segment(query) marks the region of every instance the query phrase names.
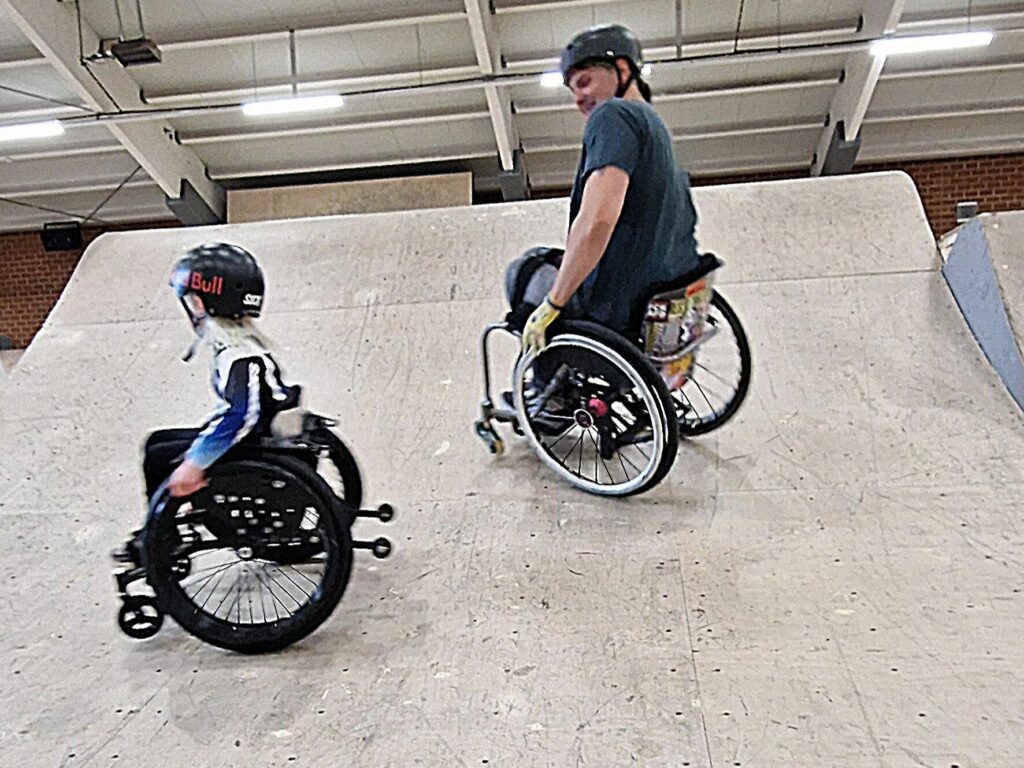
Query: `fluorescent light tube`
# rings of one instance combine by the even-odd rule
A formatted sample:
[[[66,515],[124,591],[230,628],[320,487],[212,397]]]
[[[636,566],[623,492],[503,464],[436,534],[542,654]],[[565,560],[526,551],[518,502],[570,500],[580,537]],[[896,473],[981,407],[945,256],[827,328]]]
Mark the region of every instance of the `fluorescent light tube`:
[[[0,126],[0,141],[10,141],[50,137],[62,135],[65,131],[63,125],[57,120]]]
[[[564,83],[561,73],[552,71],[553,72],[546,72],[541,75],[540,82],[541,86],[548,88],[554,88],[561,87]]]
[[[918,53],[976,47],[981,47],[989,45],[993,38],[993,33],[989,31],[907,37],[898,37],[886,38],[874,41],[870,47],[871,53],[875,55],[895,55],[909,53]]]
[[[244,102],[241,110],[248,116],[259,116],[288,114],[311,111],[320,111],[338,108],[344,104],[343,96],[336,94],[331,95],[309,96],[300,96]]]

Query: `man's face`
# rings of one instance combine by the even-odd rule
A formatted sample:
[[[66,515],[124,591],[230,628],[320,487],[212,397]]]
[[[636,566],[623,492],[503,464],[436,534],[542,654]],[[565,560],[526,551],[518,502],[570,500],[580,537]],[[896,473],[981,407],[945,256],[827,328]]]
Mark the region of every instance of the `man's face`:
[[[597,106],[615,95],[619,85],[618,73],[616,69],[598,64],[594,64],[569,71],[568,86],[573,95],[576,107],[586,119]]]

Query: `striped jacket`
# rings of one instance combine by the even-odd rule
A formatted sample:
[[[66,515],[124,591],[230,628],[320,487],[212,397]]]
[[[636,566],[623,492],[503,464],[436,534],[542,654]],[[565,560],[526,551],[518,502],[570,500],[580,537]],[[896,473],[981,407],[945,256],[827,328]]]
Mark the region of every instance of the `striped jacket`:
[[[273,417],[283,406],[295,404],[299,388],[289,386],[284,383],[278,366],[268,351],[253,341],[230,346],[219,346],[215,348],[211,363],[211,384],[219,402],[218,408],[207,421],[185,455],[187,459],[202,468],[207,468],[234,446],[251,434],[258,435],[265,434]]]

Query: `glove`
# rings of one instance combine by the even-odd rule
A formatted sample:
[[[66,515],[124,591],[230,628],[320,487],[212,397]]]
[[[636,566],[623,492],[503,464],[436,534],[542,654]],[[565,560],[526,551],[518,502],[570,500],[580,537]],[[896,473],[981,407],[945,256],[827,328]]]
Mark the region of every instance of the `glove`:
[[[522,336],[522,351],[524,355],[537,356],[546,347],[546,330],[556,320],[563,308],[555,306],[547,296],[542,303],[534,310],[525,324]]]

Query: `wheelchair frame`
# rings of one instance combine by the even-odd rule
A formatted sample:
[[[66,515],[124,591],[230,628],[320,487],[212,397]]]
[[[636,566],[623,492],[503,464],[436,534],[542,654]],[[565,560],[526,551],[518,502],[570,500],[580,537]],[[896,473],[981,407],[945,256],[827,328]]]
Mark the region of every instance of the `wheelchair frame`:
[[[119,627],[133,639],[146,639],[155,635],[161,627],[167,611],[148,564],[143,560],[114,573],[117,591],[122,603],[118,618]],[[347,457],[352,459],[343,443],[330,432],[337,444],[333,446],[314,437],[317,430],[327,430],[336,424],[333,420],[307,413],[300,433],[290,437],[277,435],[263,438],[258,445],[247,450],[245,456],[234,456],[216,464],[220,476],[230,475],[230,467],[237,462],[261,465],[270,473],[286,471],[270,460],[260,458],[264,452],[281,457],[301,460],[311,455],[319,458],[324,452],[340,445]],[[395,515],[391,504],[383,504],[374,509],[361,509],[347,504],[325,481],[324,485],[330,493],[328,512],[340,527],[349,531],[357,518],[373,518],[382,523],[389,523]],[[349,539],[351,550],[369,551],[378,559],[388,558],[393,548],[388,538],[379,537],[373,540]],[[165,481],[151,499],[144,529],[147,537],[151,525],[157,521],[171,499]],[[153,592],[153,596],[129,593],[130,585],[143,580]],[[313,465],[308,470],[324,480]],[[213,541],[226,541],[218,535]],[[340,589],[343,594],[348,577]],[[203,550],[202,546],[188,554]],[[226,548],[234,546],[228,540]],[[361,496],[361,483],[358,492]]]

